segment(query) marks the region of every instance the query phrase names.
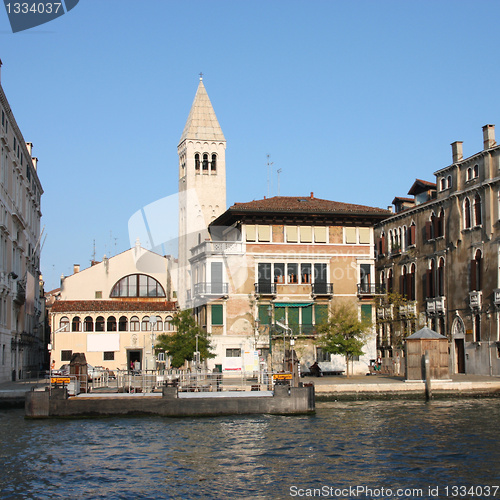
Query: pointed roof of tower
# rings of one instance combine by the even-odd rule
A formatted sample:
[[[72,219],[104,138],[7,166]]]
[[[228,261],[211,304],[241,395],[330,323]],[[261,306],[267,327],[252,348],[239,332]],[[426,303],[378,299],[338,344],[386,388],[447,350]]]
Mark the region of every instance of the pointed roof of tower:
[[[210,100],[201,77],[199,84],[189,115],[180,140],[180,143],[187,139],[204,140],[212,140],[225,141],[225,139]]]

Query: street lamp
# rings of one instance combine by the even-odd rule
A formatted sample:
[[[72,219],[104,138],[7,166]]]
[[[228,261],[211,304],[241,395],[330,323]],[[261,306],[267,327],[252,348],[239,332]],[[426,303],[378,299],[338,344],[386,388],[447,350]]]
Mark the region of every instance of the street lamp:
[[[268,371],[272,373],[272,315],[273,309],[271,304],[270,304],[267,309],[269,321],[269,362]]]
[[[152,365],[153,365],[151,369],[155,369],[155,361],[154,346],[156,338],[156,334],[154,332],[157,322],[157,317],[155,316],[150,316],[149,321],[151,333],[150,335],[152,346],[151,357]]]

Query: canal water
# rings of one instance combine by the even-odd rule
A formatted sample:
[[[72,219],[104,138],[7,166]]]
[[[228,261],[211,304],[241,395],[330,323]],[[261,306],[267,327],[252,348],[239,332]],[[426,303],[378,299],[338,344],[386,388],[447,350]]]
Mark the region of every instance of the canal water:
[[[500,498],[500,470],[500,399],[482,399],[424,402],[393,401],[320,403],[315,416],[255,416],[188,419],[148,418],[117,418],[26,421],[22,410],[5,410],[0,413],[0,499],[253,499],[316,498],[379,498]]]

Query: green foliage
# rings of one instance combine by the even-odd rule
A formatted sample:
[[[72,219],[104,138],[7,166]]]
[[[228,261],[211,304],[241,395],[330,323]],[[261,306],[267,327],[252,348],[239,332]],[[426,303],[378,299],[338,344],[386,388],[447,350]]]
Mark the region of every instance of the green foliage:
[[[320,336],[317,340],[317,344],[324,350],[332,354],[337,354],[345,356],[346,362],[346,375],[349,376],[349,361],[354,356],[359,356],[364,354],[362,349],[366,342],[372,323],[368,320],[358,320],[358,311],[353,306],[346,304],[341,304],[332,308],[328,321],[318,326],[317,330]]]
[[[172,334],[162,334],[157,338],[156,351],[164,351],[170,356],[172,367],[178,368],[184,365],[185,361],[193,361],[196,349],[196,337],[198,334],[198,349],[200,353],[200,358],[202,361],[216,356],[211,351],[213,347],[210,342],[209,334],[204,330],[198,326],[190,310],[185,310],[176,314],[171,323],[176,327],[176,331]]]

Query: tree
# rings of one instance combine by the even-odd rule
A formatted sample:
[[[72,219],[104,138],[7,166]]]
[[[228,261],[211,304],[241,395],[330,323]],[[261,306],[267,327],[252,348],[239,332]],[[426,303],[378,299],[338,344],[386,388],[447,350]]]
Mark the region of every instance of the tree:
[[[172,324],[176,327],[176,331],[172,334],[163,334],[159,335],[155,348],[157,352],[164,351],[171,357],[171,367],[178,368],[184,365],[185,361],[193,361],[196,348],[196,342],[198,342],[198,349],[201,361],[215,357],[215,354],[211,352],[213,348],[210,341],[209,334],[204,330],[198,326],[191,312],[191,310],[187,309],[176,314],[172,320]]]
[[[329,320],[318,327],[317,329],[320,335],[316,343],[324,350],[332,354],[339,354],[344,356],[346,361],[346,376],[349,377],[349,361],[355,356],[359,356],[364,354],[362,349],[366,342],[371,326],[371,320],[366,319],[358,320],[358,311],[352,306],[345,304],[341,304],[332,308]]]

